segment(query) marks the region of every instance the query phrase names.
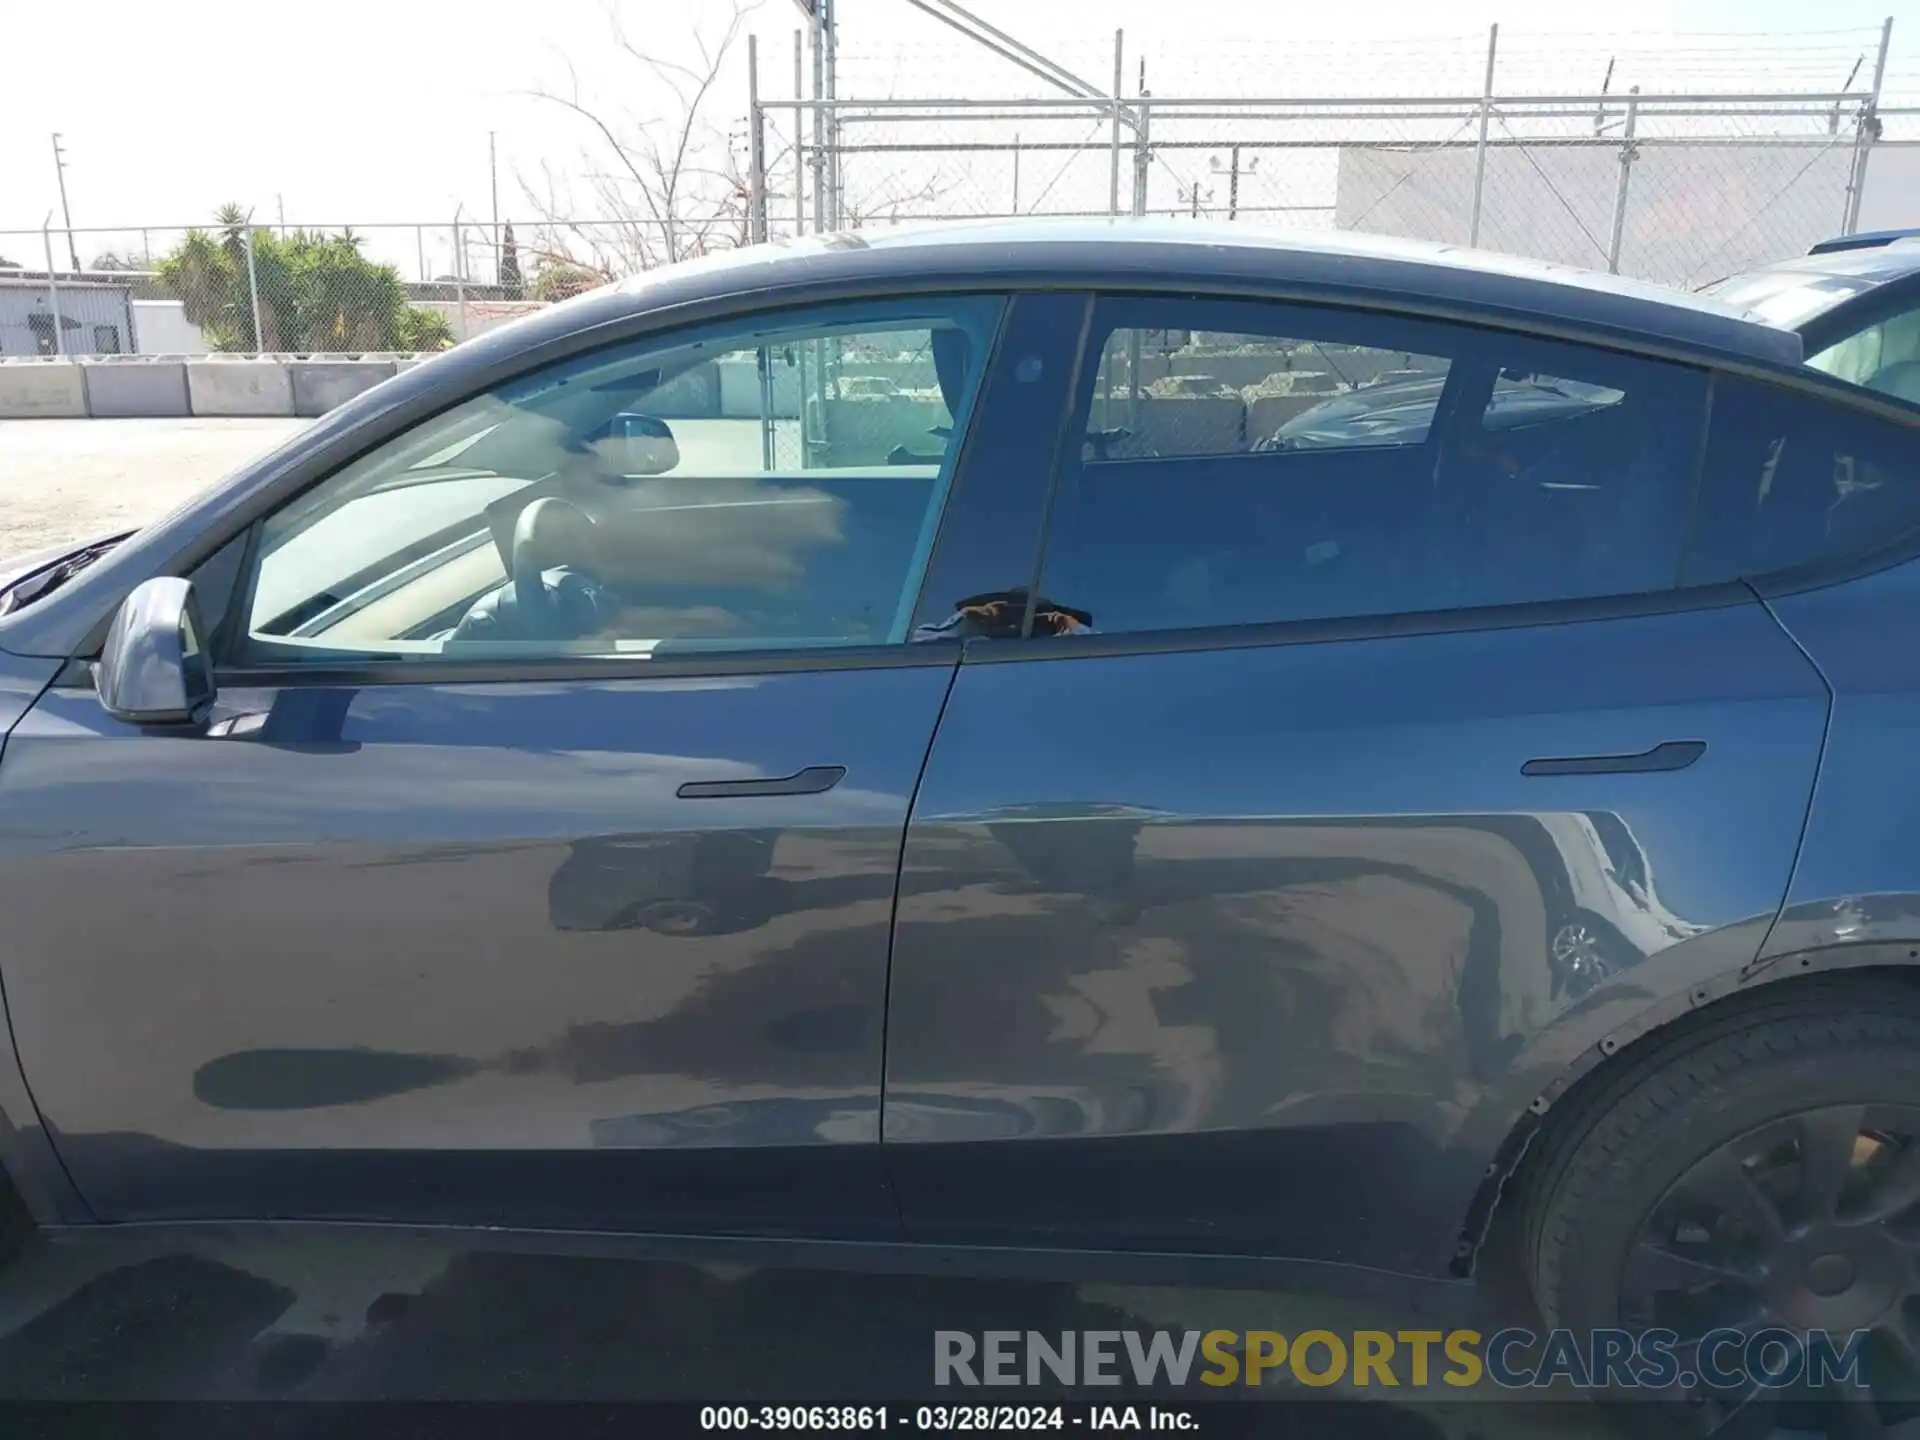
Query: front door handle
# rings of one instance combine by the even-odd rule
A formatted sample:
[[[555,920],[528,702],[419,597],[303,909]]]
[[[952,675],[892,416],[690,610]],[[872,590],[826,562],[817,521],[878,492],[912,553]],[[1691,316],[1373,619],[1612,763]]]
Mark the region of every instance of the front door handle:
[[[1639,754],[1600,755],[1531,759],[1522,764],[1522,775],[1532,776],[1675,771],[1686,768],[1699,759],[1707,749],[1705,741],[1667,741]]]
[[[831,790],[845,775],[847,767],[836,765],[809,766],[790,776],[763,779],[696,781],[685,782],[677,788],[677,797],[686,799],[813,795]]]

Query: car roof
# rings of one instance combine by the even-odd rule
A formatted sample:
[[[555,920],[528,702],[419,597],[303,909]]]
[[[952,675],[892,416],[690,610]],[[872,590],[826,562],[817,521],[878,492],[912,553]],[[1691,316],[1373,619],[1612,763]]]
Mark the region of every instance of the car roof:
[[[1276,231],[1240,223],[1122,218],[1115,220],[1023,220],[887,227],[748,247],[647,274],[569,302],[580,326],[603,324],[625,313],[751,291],[774,292],[832,282],[915,285],[1072,284],[1139,289],[1201,285],[1302,300],[1332,300],[1486,321],[1703,356],[1792,366],[1803,359],[1798,333],[1754,319],[1719,301],[1609,274],[1446,244],[1349,233]]]

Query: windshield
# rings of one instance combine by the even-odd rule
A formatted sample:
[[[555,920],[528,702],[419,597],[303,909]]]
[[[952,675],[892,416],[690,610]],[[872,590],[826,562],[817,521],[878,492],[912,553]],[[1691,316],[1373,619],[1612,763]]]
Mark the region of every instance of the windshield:
[[[124,533],[73,551],[38,569],[33,570],[0,591],[0,614],[7,614],[21,609],[50,594],[110,551],[127,537]]]

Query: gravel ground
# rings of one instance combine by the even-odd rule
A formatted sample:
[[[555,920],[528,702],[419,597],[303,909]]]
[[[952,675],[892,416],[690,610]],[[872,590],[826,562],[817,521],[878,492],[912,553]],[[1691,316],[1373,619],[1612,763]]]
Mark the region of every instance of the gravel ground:
[[[133,419],[125,420],[0,420],[0,558],[154,519],[311,422],[292,419]]]

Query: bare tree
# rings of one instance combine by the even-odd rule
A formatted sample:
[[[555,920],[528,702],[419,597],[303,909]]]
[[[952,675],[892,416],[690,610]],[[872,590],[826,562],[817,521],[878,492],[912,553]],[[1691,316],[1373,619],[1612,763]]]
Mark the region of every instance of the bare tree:
[[[657,112],[645,116],[602,105],[583,92],[577,72],[569,62],[565,86],[532,92],[535,97],[570,113],[583,133],[579,155],[558,165],[544,160],[534,174],[520,174],[521,189],[541,224],[518,244],[535,268],[534,293],[581,289],[587,273],[607,279],[750,242],[752,194],[744,167],[745,119],[726,106],[718,123],[711,112],[756,0],[731,0],[724,23],[693,27],[694,62],[667,59],[634,42],[612,9],[606,15],[607,32],[636,80],[625,92],[659,96]],[[841,224],[851,227],[902,220],[930,210],[955,186],[942,172],[909,166],[868,177],[840,197]],[[803,183],[798,133],[786,134],[787,125],[768,121],[765,172]],[[554,285],[542,287],[536,275],[552,269]],[[771,220],[778,229],[782,210],[772,206]]]
[[[723,29],[694,27],[696,64],[666,59],[634,43],[613,11],[606,16],[614,43],[641,73],[641,92],[662,95],[667,113],[639,116],[611,113],[584,96],[571,62],[565,90],[538,90],[536,96],[576,116],[587,136],[576,172],[567,175],[544,161],[536,181],[521,176],[523,192],[542,220],[542,233],[524,247],[537,258],[586,265],[607,275],[645,269],[749,242],[750,186],[736,158],[731,135],[708,115],[715,90],[757,0],[733,0]]]

